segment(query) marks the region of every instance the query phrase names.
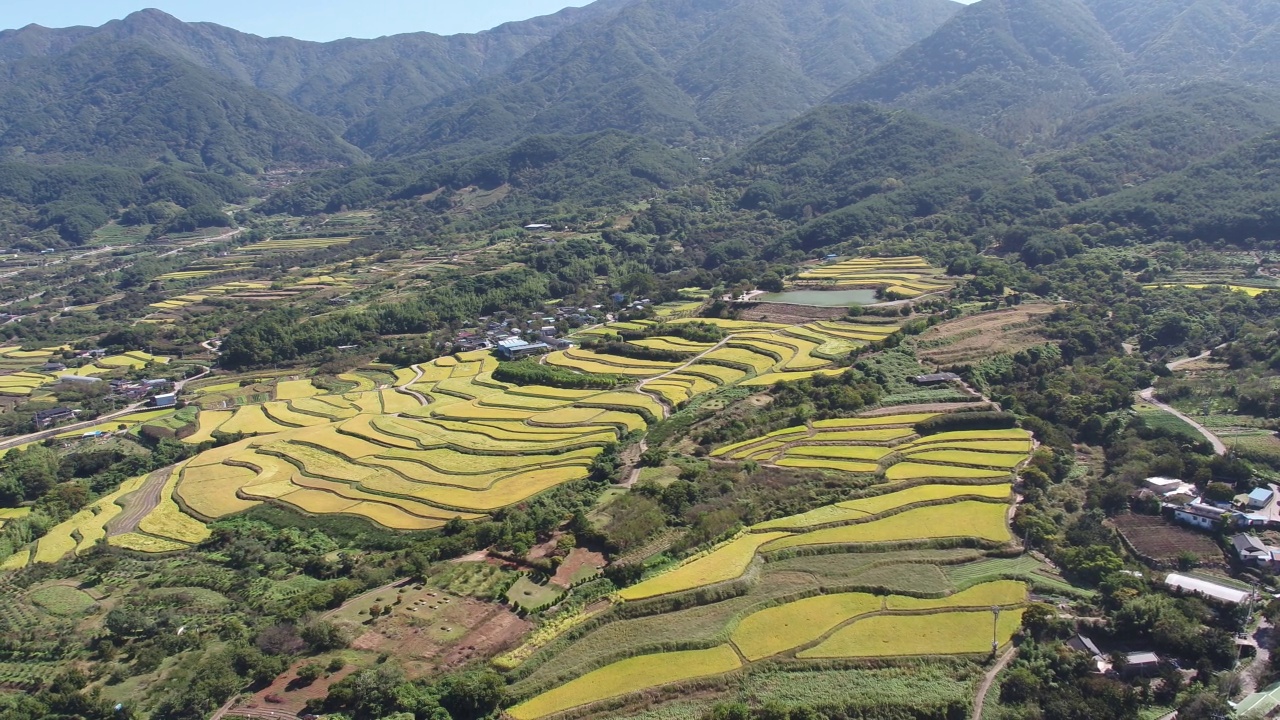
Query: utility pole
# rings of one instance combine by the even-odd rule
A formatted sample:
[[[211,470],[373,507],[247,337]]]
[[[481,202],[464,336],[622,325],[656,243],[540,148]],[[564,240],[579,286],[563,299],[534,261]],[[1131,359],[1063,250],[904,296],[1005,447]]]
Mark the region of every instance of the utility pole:
[[[1001,611],[1000,606],[992,606],[991,608],[993,615],[993,630],[992,653],[993,658],[998,654],[999,640],[998,623]]]

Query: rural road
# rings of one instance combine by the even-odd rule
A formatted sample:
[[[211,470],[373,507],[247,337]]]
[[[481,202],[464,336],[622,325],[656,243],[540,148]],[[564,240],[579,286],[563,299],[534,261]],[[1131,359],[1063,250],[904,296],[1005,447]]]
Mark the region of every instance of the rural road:
[[[106,525],[106,537],[115,537],[137,531],[141,521],[160,504],[163,489],[177,467],[176,465],[152,472],[141,487],[123,498],[124,511]]]
[[[712,347],[690,359],[681,365],[657,376],[644,379],[637,384],[635,392],[647,394],[657,399],[664,409],[668,418],[672,413],[667,411],[676,409],[669,407],[667,401],[660,393],[654,392],[650,393],[644,389],[647,384],[667,377],[685,370],[708,355],[720,349],[733,339],[735,335],[729,335]]]
[[[986,697],[999,673],[1003,671],[1016,656],[1018,650],[1014,647],[1010,647],[985,676],[976,693],[972,720],[981,720]]]
[[[1222,440],[1200,423],[1172,407],[1154,398],[1156,387],[1149,387],[1139,392],[1139,397],[1144,401],[1161,410],[1178,418],[1192,427],[1207,440],[1211,443],[1215,453],[1220,456],[1226,456],[1228,449]],[[1168,363],[1167,368],[1171,371],[1175,371],[1184,366],[1209,357],[1213,351],[1225,346],[1225,344],[1196,356],[1182,359]]]

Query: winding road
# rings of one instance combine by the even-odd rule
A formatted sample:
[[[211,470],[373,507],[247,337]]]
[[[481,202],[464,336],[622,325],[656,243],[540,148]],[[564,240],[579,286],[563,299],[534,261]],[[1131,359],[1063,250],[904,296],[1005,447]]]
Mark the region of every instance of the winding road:
[[[1226,444],[1206,427],[1180,411],[1154,398],[1156,387],[1149,387],[1139,392],[1139,397],[1145,402],[1159,409],[1176,417],[1192,427],[1212,445],[1215,453],[1220,456],[1225,456],[1228,451]],[[1211,357],[1212,349],[1194,357],[1186,358],[1168,363],[1167,368],[1171,371],[1175,371],[1188,364]],[[1226,346],[1222,345],[1214,350]]]

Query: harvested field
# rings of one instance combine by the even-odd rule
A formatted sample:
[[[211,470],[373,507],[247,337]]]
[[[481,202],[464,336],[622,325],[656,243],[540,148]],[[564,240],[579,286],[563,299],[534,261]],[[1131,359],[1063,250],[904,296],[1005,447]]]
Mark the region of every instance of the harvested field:
[[[1200,563],[1215,564],[1223,562],[1223,552],[1208,535],[1175,525],[1158,516],[1127,514],[1112,518],[1110,522],[1114,525],[1129,546],[1144,560],[1160,565],[1177,563],[1184,553],[1191,553]]]
[[[1044,304],[1029,304],[1007,309],[984,313],[943,323],[928,330],[914,340],[918,357],[937,366],[974,363],[993,356],[1012,353],[1045,344],[1049,340],[1040,333],[1043,318],[1054,310],[1056,306]]]

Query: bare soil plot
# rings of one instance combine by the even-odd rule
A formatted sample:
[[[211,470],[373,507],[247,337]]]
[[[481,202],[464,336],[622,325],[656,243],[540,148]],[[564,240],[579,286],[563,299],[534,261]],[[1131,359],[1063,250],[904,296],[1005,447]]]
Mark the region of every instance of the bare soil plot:
[[[1041,318],[1056,309],[1054,305],[1024,305],[1017,307],[975,315],[940,324],[920,335],[916,340],[918,356],[924,361],[938,365],[969,363],[997,355],[1011,353],[1044,344],[1048,340],[1039,333]]]
[[[597,574],[606,566],[607,562],[603,554],[583,548],[574,548],[559,566],[556,573],[551,579],[551,583],[568,589],[575,582]]]
[[[533,626],[502,605],[448,593],[428,585],[405,585],[366,595],[351,601],[332,616],[334,621],[346,627],[354,638],[351,649],[371,653],[389,652],[397,656],[412,678],[458,666],[474,660],[490,658],[514,646]],[[380,608],[392,607],[391,613],[371,620],[369,612],[374,605]]]
[[[848,307],[826,307],[808,306],[773,303],[738,303],[733,307],[742,309],[738,318],[744,320],[774,322],[795,325],[802,325],[818,320],[838,320],[844,318],[849,312]]]
[[[1191,553],[1200,563],[1215,564],[1223,562],[1223,553],[1214,541],[1208,535],[1177,526],[1160,517],[1130,514],[1119,516],[1111,520],[1128,545],[1146,561],[1161,564],[1175,564],[1184,553]]]

